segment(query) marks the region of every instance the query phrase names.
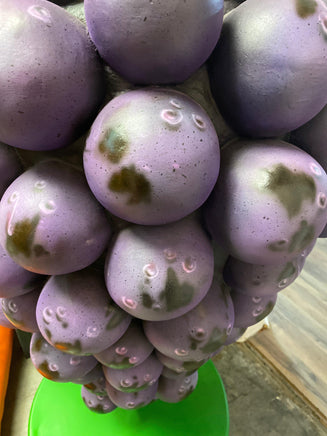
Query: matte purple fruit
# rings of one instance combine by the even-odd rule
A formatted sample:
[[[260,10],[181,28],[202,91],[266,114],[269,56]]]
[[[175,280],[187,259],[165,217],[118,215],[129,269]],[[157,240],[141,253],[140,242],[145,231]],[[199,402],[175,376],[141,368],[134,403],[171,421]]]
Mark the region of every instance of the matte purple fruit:
[[[167,0],[163,2],[144,0],[127,0],[121,1],[99,0],[85,0],[85,14],[90,35],[100,54],[109,65],[126,79],[133,83],[144,84],[153,84],[183,82],[205,62],[215,47],[221,31],[223,15],[223,0],[195,0],[183,1]]]
[[[215,184],[219,172],[220,154],[218,137],[210,118],[201,106],[183,93],[167,89],[155,88],[147,88],[124,93],[110,101],[102,110],[93,123],[84,152],[84,169],[90,188],[100,203],[113,214],[125,220],[138,224],[153,225],[164,224],[181,219],[201,206],[208,197]]]

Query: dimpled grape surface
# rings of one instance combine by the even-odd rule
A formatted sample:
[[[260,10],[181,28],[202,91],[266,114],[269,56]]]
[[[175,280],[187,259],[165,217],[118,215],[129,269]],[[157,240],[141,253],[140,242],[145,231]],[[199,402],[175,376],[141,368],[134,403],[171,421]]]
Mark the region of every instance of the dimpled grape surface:
[[[148,88],[139,90],[129,91],[111,100],[102,110],[93,124],[84,151],[84,169],[90,187],[98,201],[113,214],[133,223],[152,225],[163,224],[181,219],[202,205],[209,195],[218,176],[220,157],[219,144],[216,132],[210,119],[202,108],[186,95],[176,91],[157,88]]]

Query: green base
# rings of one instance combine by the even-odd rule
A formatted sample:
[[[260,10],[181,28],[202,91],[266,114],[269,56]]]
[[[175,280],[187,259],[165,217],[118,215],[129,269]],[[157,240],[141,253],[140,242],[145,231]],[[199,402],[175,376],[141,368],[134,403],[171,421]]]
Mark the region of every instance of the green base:
[[[199,380],[196,389],[188,398],[177,404],[169,404],[158,400],[141,409],[133,410],[116,409],[111,413],[104,415],[99,415],[88,410],[84,404],[80,394],[81,386],[70,383],[58,383],[43,379],[35,395],[30,413],[28,436],[88,436],[92,435],[103,436],[132,436],[136,435],[149,436],[197,436],[201,435],[212,436],[228,436],[229,428],[229,418],[227,401],[223,383],[212,362],[208,361],[199,371]]]

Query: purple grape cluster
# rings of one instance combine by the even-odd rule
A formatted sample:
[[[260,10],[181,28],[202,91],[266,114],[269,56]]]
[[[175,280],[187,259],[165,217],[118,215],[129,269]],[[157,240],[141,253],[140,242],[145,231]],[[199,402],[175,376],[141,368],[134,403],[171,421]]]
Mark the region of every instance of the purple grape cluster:
[[[0,296],[1,302],[0,325],[31,332],[30,356],[35,368],[48,380],[82,384],[81,396],[89,410],[106,414],[117,408],[138,409],[157,399],[171,403],[182,401],[196,388],[199,368],[272,311],[279,293],[298,277],[318,237],[326,236],[327,206],[326,148],[322,145],[326,134],[326,65],[327,7],[323,1],[247,0],[223,18],[223,1],[215,0],[181,2],[85,0],[86,27],[63,8],[45,0],[4,0],[0,5],[0,34],[6,42],[0,48],[0,168]],[[207,62],[212,91],[220,112],[235,131],[234,140],[219,143],[220,130],[203,106],[173,86],[187,79]],[[130,82],[124,91],[108,98],[107,90],[119,76]],[[287,46],[282,42],[286,32],[292,37]],[[33,155],[34,165],[25,164]]]

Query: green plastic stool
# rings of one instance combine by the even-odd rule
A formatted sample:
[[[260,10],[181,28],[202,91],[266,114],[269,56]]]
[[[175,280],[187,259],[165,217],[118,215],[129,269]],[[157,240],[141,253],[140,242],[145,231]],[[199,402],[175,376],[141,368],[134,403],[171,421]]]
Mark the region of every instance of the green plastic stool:
[[[158,400],[141,409],[131,410],[116,409],[109,414],[99,415],[88,410],[84,404],[80,393],[82,386],[70,383],[58,383],[43,379],[35,395],[30,412],[28,436],[132,436],[136,435],[149,436],[228,436],[229,430],[229,416],[226,395],[222,381],[212,362],[208,361],[204,366],[199,369],[199,379],[197,387],[189,397],[177,404],[169,404]]]

